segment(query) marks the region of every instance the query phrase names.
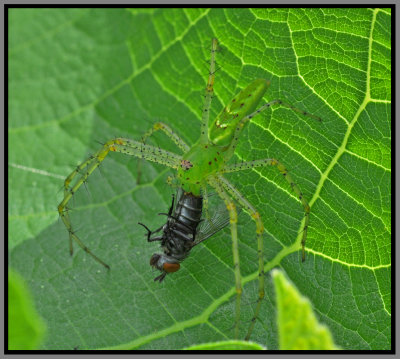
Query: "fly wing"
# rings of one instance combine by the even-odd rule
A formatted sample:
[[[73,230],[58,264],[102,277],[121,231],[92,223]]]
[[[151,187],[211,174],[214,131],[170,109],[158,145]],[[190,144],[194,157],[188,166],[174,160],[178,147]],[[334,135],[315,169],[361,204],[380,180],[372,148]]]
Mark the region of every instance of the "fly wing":
[[[225,205],[220,205],[217,209],[212,215],[211,218],[206,218],[200,223],[193,246],[194,246],[209,238],[216,233],[224,228],[229,224],[230,220],[229,214],[227,210]]]

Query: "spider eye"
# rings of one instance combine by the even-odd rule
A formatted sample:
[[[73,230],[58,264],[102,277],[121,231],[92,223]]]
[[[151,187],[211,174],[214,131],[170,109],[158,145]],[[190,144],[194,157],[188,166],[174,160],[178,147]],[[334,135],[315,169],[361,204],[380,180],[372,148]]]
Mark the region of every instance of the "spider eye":
[[[180,264],[178,263],[171,263],[165,262],[163,265],[163,270],[164,268],[165,272],[170,273],[178,271],[180,268]]]

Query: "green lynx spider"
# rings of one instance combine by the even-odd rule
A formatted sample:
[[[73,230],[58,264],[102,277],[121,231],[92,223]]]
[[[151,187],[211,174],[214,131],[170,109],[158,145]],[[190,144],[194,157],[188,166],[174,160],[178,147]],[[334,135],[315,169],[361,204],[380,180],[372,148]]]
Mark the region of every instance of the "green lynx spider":
[[[59,214],[69,233],[69,242],[70,254],[73,254],[73,240],[86,252],[105,267],[109,269],[108,265],[94,254],[77,236],[73,230],[69,216],[67,204],[79,188],[85,183],[92,172],[97,168],[110,152],[119,152],[164,165],[177,170],[177,177],[179,184],[185,192],[198,196],[206,192],[207,185],[213,187],[218,194],[224,201],[229,212],[233,255],[236,292],[235,323],[234,336],[238,337],[239,329],[240,307],[242,288],[239,260],[237,225],[237,213],[234,201],[246,210],[255,222],[256,226],[256,231],[259,274],[258,279],[259,293],[255,311],[245,339],[249,339],[260,310],[262,300],[264,296],[264,277],[263,238],[264,227],[259,213],[249,201],[229,182],[224,178],[222,174],[251,169],[256,167],[275,166],[286,179],[302,203],[305,213],[305,220],[302,237],[302,260],[305,260],[305,245],[309,220],[310,207],[299,188],[294,182],[284,165],[276,159],[272,158],[249,161],[238,164],[227,164],[233,155],[241,133],[245,125],[255,116],[272,105],[278,104],[288,107],[294,111],[319,121],[320,118],[285,103],[278,99],[269,102],[255,109],[270,85],[269,81],[262,79],[257,79],[233,98],[214,121],[209,121],[209,112],[213,95],[213,88],[215,75],[217,40],[213,38],[212,42],[210,68],[202,115],[200,139],[191,147],[184,142],[170,127],[161,122],[155,123],[151,129],[145,133],[140,142],[125,138],[117,138],[109,140],[95,153],[82,163],[64,180],[64,197],[58,207]],[[163,131],[184,153],[179,155],[144,143],[157,130]],[[207,214],[207,196],[204,195],[204,208]]]

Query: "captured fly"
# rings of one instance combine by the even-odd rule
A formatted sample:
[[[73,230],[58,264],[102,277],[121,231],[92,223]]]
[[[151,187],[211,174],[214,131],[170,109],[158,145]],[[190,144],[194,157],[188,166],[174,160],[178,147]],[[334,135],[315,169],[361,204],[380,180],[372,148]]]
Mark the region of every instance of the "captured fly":
[[[176,197],[173,195],[172,203],[169,209],[168,213],[158,213],[167,216],[167,222],[155,231],[151,231],[146,225],[140,223],[147,231],[147,239],[149,242],[160,241],[162,253],[157,253],[153,254],[150,260],[150,265],[163,272],[153,280],[162,282],[167,274],[175,272],[180,269],[180,262],[184,260],[189,254],[192,248],[203,241],[207,239],[229,224],[229,215],[225,207],[217,209],[211,219],[207,219],[202,218],[203,206],[203,197],[195,196],[190,193],[186,193],[181,189],[179,189]],[[155,236],[152,235],[162,231],[162,234]]]

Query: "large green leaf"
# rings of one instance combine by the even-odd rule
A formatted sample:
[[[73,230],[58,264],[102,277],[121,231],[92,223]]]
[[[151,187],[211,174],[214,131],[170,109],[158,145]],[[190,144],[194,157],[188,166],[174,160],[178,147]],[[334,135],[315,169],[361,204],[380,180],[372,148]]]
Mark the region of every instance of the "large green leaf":
[[[10,264],[26,278],[49,332],[43,349],[104,348],[175,349],[201,343],[232,339],[235,296],[233,266],[229,228],[194,249],[180,271],[168,277],[163,284],[156,283],[148,261],[158,244],[147,243],[138,221],[156,229],[166,219],[155,214],[168,210],[174,190],[164,182],[172,172],[160,165],[144,163],[141,185],[136,185],[137,159],[112,153],[72,200],[72,222],[82,240],[112,267],[109,273],[79,248],[69,257],[67,233],[55,210],[62,197],[63,179],[104,141],[118,135],[138,139],[157,119],[166,122],[187,142],[193,144],[199,136],[203,88],[206,82],[211,38],[216,36],[221,44],[211,116],[215,116],[234,95],[257,77],[272,80],[265,101],[280,98],[323,119],[322,124],[279,106],[262,113],[245,129],[236,153],[235,161],[274,157],[285,164],[311,205],[306,261],[301,264],[299,248],[304,220],[303,207],[275,168],[256,169],[227,176],[261,213],[266,231],[264,238],[266,265],[266,296],[251,339],[270,349],[278,349],[275,296],[269,270],[280,266],[304,296],[310,299],[319,321],[329,327],[336,344],[345,349],[391,349],[391,184],[390,141],[391,9],[14,9],[9,12],[9,229]],[[240,333],[244,337],[257,300],[257,249],[254,223],[244,210],[239,217],[240,257],[244,285]],[[151,143],[172,151],[179,151],[163,134],[156,134]]]

